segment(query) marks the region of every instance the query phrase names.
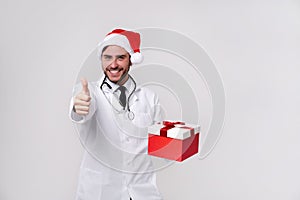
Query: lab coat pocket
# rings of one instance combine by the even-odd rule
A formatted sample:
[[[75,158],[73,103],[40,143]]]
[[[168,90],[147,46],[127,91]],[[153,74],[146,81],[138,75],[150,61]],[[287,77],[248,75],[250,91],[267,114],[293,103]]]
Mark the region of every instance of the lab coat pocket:
[[[93,170],[87,168],[83,168],[85,169],[82,169],[80,174],[79,181],[78,189],[77,200],[99,200],[102,192],[102,181],[103,183],[102,177],[103,179],[101,172]]]
[[[163,198],[160,193],[157,187],[157,186],[154,185],[149,183],[144,183],[146,184],[133,184],[129,189],[130,194],[131,192],[131,196],[133,200],[163,200]]]

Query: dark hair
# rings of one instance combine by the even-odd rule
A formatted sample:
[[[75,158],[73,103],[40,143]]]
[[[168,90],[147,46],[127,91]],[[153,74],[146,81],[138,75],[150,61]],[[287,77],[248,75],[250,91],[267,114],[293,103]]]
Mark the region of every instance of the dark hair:
[[[106,47],[103,47],[101,54],[101,57],[103,53],[108,47],[108,46],[104,46]]]

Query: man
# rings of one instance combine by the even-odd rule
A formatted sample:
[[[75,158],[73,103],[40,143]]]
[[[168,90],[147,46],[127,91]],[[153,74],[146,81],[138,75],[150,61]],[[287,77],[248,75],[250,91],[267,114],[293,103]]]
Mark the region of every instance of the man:
[[[149,90],[141,87],[137,87],[135,81],[128,73],[132,64],[142,63],[142,56],[140,52],[140,37],[139,33],[119,29],[115,29],[107,35],[103,41],[98,46],[98,51],[104,75],[98,82],[93,83],[89,83],[84,79],[81,80],[81,87],[76,86],[73,92],[74,96],[71,101],[70,110],[70,116],[72,121],[76,122],[80,137],[86,151],[82,162],[76,199],[79,200],[157,200],[162,199],[156,185],[156,178],[154,173],[151,159],[147,154],[147,127],[157,121],[161,121],[161,114],[160,105],[157,96]]]

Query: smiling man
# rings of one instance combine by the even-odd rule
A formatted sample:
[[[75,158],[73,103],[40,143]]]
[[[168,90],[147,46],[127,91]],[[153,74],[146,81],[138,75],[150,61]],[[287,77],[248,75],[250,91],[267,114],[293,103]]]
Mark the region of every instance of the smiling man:
[[[102,67],[105,74],[111,82],[121,85],[123,85],[128,79],[128,72],[131,64],[130,61],[130,56],[128,52],[123,48],[119,46],[112,45],[110,46],[106,46],[102,54]],[[122,75],[125,75],[122,81],[121,79]],[[121,80],[119,83],[117,82]]]
[[[81,200],[161,200],[162,198],[156,185],[156,179],[150,156],[147,153],[147,137],[142,137],[147,135],[147,126],[162,120],[160,106],[157,95],[145,88],[137,86],[135,81],[128,73],[131,66],[142,62],[142,56],[140,52],[140,34],[135,32],[119,29],[115,29],[107,35],[103,41],[98,44],[98,53],[104,74],[98,82],[89,82],[82,78],[80,87],[76,87],[73,91],[74,96],[71,101],[70,108],[70,119],[78,125],[79,134],[86,151],[82,162],[76,199]]]

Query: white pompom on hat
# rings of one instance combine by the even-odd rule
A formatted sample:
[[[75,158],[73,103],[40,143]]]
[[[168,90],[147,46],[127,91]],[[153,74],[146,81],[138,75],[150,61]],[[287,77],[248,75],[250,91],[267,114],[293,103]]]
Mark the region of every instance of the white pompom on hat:
[[[138,64],[142,62],[143,61],[143,57],[141,53],[140,52],[140,34],[136,32],[120,29],[114,29],[114,30],[107,34],[103,41],[98,44],[98,55],[100,59],[102,54],[103,48],[110,45],[114,45],[119,46],[125,49],[131,56],[130,60],[132,64]]]

